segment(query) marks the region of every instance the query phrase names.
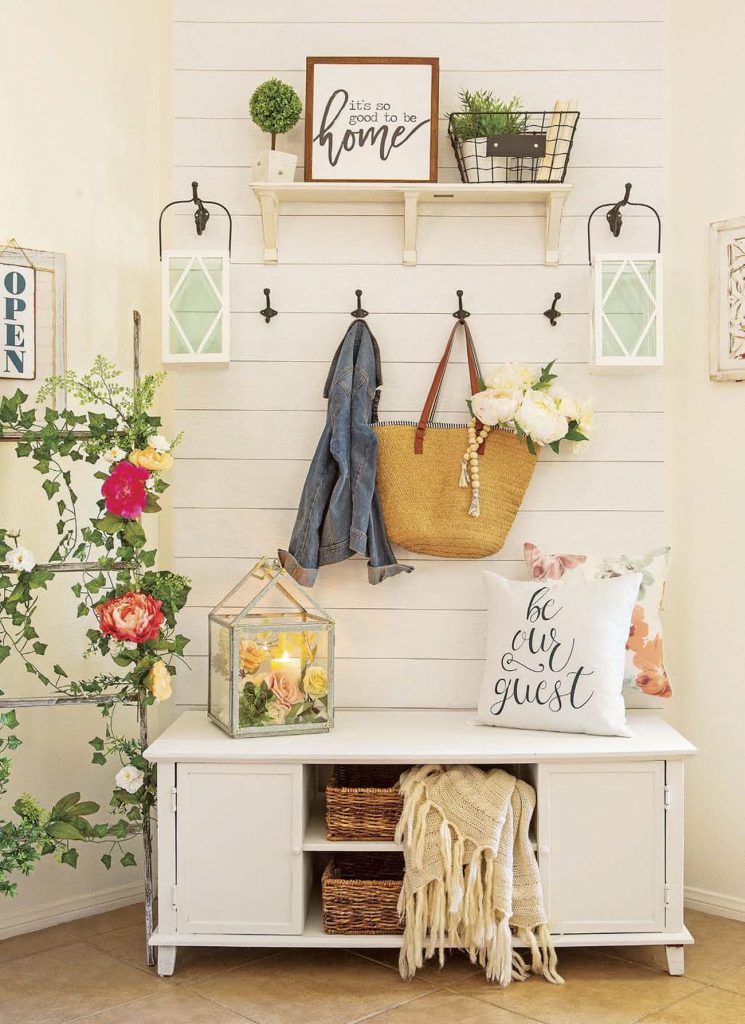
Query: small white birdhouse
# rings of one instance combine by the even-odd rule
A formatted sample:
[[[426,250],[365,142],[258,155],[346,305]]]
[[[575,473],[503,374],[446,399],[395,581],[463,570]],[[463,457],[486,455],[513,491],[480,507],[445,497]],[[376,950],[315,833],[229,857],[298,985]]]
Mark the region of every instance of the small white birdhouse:
[[[597,370],[629,370],[661,366],[663,362],[662,258],[658,253],[629,255],[625,254],[597,255],[593,256],[593,295],[592,332],[590,346],[590,366]]]
[[[188,363],[206,363],[227,364],[230,358],[229,337],[230,314],[229,291],[229,251],[182,250],[162,252],[162,362],[171,364]]]

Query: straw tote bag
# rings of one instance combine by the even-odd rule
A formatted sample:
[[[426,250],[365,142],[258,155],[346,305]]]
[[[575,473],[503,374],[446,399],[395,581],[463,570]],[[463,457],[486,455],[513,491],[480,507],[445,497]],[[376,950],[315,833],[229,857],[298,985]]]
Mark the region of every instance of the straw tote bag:
[[[479,452],[480,515],[470,516],[471,488],[459,486],[461,460],[468,445],[467,427],[462,424],[434,422],[438,397],[458,327],[464,329],[470,381],[470,394],[480,391],[478,363],[470,330],[465,321],[459,321],[452,330],[418,422],[383,422],[373,425],[378,439],[377,485],[383,509],[386,530],[391,541],[412,552],[451,558],[481,558],[498,552],[503,545],[533,474],[536,459],[514,433],[492,428]]]

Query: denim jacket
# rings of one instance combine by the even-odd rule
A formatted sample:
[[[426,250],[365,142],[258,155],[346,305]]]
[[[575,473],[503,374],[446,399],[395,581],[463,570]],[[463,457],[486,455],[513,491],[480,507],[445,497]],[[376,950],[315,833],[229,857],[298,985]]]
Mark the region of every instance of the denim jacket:
[[[414,568],[397,563],[388,540],[376,485],[377,437],[369,424],[377,422],[377,408],[382,377],[378,344],[364,321],[356,320],[348,329],[334,356],[325,385],[324,396],[328,399],[327,420],[315,452],[303,490],[289,549],[278,551],[281,563],[301,585],[314,585],[318,567],[347,559],[357,552],[368,556],[368,581],[374,585],[389,577]]]

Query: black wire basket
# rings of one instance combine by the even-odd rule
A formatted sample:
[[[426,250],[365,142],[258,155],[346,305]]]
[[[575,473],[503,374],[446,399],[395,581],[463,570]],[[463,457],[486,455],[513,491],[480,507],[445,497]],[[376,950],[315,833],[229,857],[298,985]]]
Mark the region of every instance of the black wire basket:
[[[558,110],[546,111],[519,111],[504,112],[454,112],[449,115],[448,132],[455,154],[461,180],[468,183],[562,183],[565,178],[579,116],[579,111]]]

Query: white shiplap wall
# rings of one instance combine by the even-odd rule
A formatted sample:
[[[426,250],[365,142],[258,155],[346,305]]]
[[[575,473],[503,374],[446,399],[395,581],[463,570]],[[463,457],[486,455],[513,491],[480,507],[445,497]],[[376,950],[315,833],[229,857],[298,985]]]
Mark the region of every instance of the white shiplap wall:
[[[658,375],[591,377],[586,366],[590,280],[585,253],[585,219],[594,205],[620,197],[624,181],[633,181],[637,198],[660,206],[662,186],[662,0],[563,0],[468,2],[461,0],[379,0],[374,6],[331,0],[306,5],[287,0],[175,0],[174,52],[173,196],[187,196],[192,179],[200,182],[200,194],[227,204],[234,216],[232,284],[233,361],[228,369],[184,369],[173,371],[176,428],[187,435],[174,474],[173,534],[176,569],[194,578],[193,598],[184,616],[193,672],[179,676],[173,712],[206,699],[206,611],[244,574],[252,559],[288,542],[302,485],[324,418],[323,384],[329,360],[349,321],[355,288],[360,287],[385,359],[381,413],[410,418],[418,413],[449,330],[456,288],[462,287],[483,366],[510,359],[540,363],[556,356],[562,382],[596,403],[597,440],[578,456],[544,454],[505,547],[489,564],[510,575],[524,575],[520,546],[528,538],[551,549],[598,550],[641,549],[664,542],[662,378]],[[532,205],[425,209],[420,223],[417,268],[401,267],[401,210],[380,206],[294,206],[281,216],[280,266],[263,266],[257,204],[249,187],[251,158],[266,142],[247,117],[248,98],[258,83],[276,74],[303,93],[306,54],[440,56],[442,112],[456,109],[459,88],[489,88],[502,97],[518,93],[528,109],[552,108],[555,98],[577,97],[582,114],[567,180],[575,185],[563,221],[561,266],[543,266],[543,214]],[[337,702],[344,706],[473,706],[480,679],[485,624],[479,562],[427,558],[398,553],[417,569],[374,588],[367,585],[365,562],[358,559],[323,569],[314,594],[337,618]],[[629,212],[619,244],[598,224],[602,248],[647,249],[654,241],[650,219]],[[442,395],[441,410],[462,417],[466,367],[454,365]],[[457,180],[444,119],[441,125],[440,180]],[[195,244],[191,216],[171,220],[169,243]],[[267,327],[257,313],[267,285],[280,315]],[[542,315],[557,289],[563,317],[553,330]],[[222,243],[224,223],[215,215],[203,240],[207,248]],[[281,144],[301,154],[304,121]]]

